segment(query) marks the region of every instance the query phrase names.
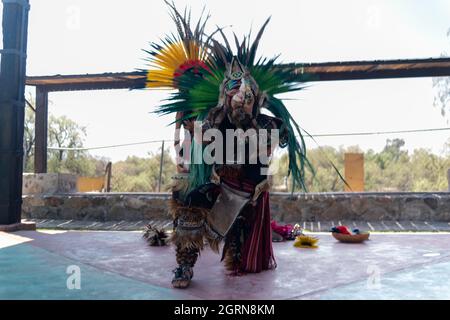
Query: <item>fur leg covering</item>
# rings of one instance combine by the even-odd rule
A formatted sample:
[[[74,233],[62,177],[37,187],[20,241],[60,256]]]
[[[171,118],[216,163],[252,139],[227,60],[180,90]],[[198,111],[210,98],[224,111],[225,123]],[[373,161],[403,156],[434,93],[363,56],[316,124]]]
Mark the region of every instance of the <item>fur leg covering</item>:
[[[171,200],[170,209],[174,223],[174,229],[170,241],[183,250],[186,249],[190,249],[203,250],[205,241],[209,243],[211,249],[217,253],[219,252],[219,246],[223,238],[213,230],[207,220],[209,209],[197,207],[188,207],[184,206],[179,202],[175,200]]]
[[[176,260],[179,266],[188,266],[192,268],[193,268],[198,258],[199,254],[199,250],[197,249],[192,249],[182,248],[182,246],[178,245],[177,244],[176,251]]]
[[[223,251],[222,260],[224,263],[226,269],[235,273],[238,273],[240,268],[242,257],[242,246],[244,239],[244,217],[240,216],[237,219],[226,237]]]

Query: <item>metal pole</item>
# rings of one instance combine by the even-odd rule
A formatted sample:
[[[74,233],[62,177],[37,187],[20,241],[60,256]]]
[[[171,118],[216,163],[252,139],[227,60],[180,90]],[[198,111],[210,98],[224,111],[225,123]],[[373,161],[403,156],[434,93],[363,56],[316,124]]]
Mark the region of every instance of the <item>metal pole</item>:
[[[25,101],[24,93],[25,89],[28,18],[29,0],[3,0],[3,47],[1,51],[0,82],[0,224],[13,224],[21,222],[22,188],[23,166],[23,158],[24,154],[23,147]]]
[[[450,193],[450,170],[449,168],[447,172],[448,186],[448,190]]]
[[[158,192],[161,192],[162,178],[163,163],[164,159],[164,154],[165,142],[163,139],[162,144],[161,150],[160,165],[159,177],[158,186]]]

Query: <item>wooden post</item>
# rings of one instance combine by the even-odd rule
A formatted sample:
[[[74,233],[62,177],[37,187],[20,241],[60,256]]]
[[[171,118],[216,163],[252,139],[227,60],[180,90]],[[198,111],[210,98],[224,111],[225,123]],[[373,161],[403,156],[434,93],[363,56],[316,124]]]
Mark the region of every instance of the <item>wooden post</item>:
[[[104,191],[108,193],[111,192],[111,185],[112,167],[112,162],[108,162],[106,169],[106,191]]]
[[[35,127],[35,153],[34,164],[35,173],[47,173],[47,151],[48,129],[48,92],[44,89],[40,87],[36,87],[36,104]]]
[[[23,146],[25,99],[24,94],[25,88],[28,17],[29,5],[28,0],[9,0],[3,2],[3,18],[2,22],[3,48],[0,52],[1,56],[0,75],[0,225],[14,225],[21,223],[22,188],[23,166]]]
[[[164,159],[164,154],[165,142],[163,139],[162,144],[161,151],[160,164],[160,168],[158,184],[158,192],[161,192],[162,178],[163,163]]]

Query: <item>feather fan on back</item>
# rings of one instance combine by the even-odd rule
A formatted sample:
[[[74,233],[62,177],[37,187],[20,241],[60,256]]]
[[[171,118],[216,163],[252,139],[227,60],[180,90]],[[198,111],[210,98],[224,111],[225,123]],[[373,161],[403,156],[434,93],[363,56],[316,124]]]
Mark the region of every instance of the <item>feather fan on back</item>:
[[[228,66],[235,56],[247,69],[258,85],[261,97],[265,101],[260,105],[282,121],[288,133],[289,172],[293,178],[293,189],[298,186],[306,190],[304,179],[306,167],[313,170],[306,156],[306,147],[301,130],[278,95],[301,90],[306,76],[297,72],[298,66],[293,64],[282,67],[275,65],[277,58],[257,58],[257,50],[263,34],[271,18],[266,20],[253,41],[250,34],[244,38],[241,43],[234,34],[235,49],[234,53],[222,28],[217,29],[208,36],[205,31],[209,15],[203,18],[203,13],[193,30],[191,26],[190,11],[185,10],[183,16],[176,8],[174,4],[166,2],[171,10],[171,16],[177,26],[177,35],[169,35],[159,44],[151,43],[152,50],[147,52],[150,56],[146,87],[152,89],[176,89],[169,96],[162,105],[158,106],[155,112],[161,115],[180,113],[184,115],[175,121],[182,121],[188,119],[204,119],[210,110],[218,105],[220,89]],[[215,38],[220,33],[224,45]]]

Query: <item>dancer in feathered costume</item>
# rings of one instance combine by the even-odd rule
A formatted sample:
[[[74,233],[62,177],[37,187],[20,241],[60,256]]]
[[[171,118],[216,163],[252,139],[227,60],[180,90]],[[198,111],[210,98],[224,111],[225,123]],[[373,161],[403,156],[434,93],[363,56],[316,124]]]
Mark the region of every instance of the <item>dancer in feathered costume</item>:
[[[152,43],[152,51],[146,51],[150,56],[146,87],[158,89],[174,89],[166,103],[158,107],[156,112],[160,114],[175,114],[175,129],[185,128],[185,140],[181,142],[178,129],[175,138],[175,147],[183,147],[178,155],[177,173],[174,178],[171,212],[174,222],[174,231],[172,240],[176,247],[177,266],[172,283],[175,288],[186,288],[193,277],[193,268],[206,241],[218,253],[220,243],[224,240],[222,259],[232,274],[255,273],[276,267],[272,246],[270,219],[268,163],[259,158],[264,153],[269,157],[276,146],[288,147],[289,161],[289,171],[293,179],[293,189],[297,186],[304,187],[304,170],[309,164],[306,157],[305,144],[299,127],[277,95],[301,89],[304,76],[297,73],[297,66],[292,65],[281,67],[275,65],[276,59],[255,58],[260,39],[270,19],[266,21],[252,43],[250,35],[241,42],[235,36],[236,52],[232,50],[228,40],[220,28],[210,35],[206,35],[205,28],[209,16],[200,18],[193,30],[190,23],[190,12],[186,11],[182,15],[173,4],[168,3],[178,34],[168,36],[159,44]],[[212,144],[220,141],[203,138],[211,129],[214,134],[222,133],[223,145],[214,145],[212,156],[228,154],[226,161],[207,162],[202,156]],[[236,141],[245,147],[245,157],[229,156],[227,147],[235,146]],[[258,147],[255,151],[249,147],[250,141],[256,136]],[[242,135],[230,136],[226,134],[229,129],[246,133]],[[277,139],[272,139],[272,132],[278,132]],[[272,115],[262,114],[262,109],[266,110]],[[222,43],[215,39],[221,35]],[[256,133],[253,137],[248,132]]]

